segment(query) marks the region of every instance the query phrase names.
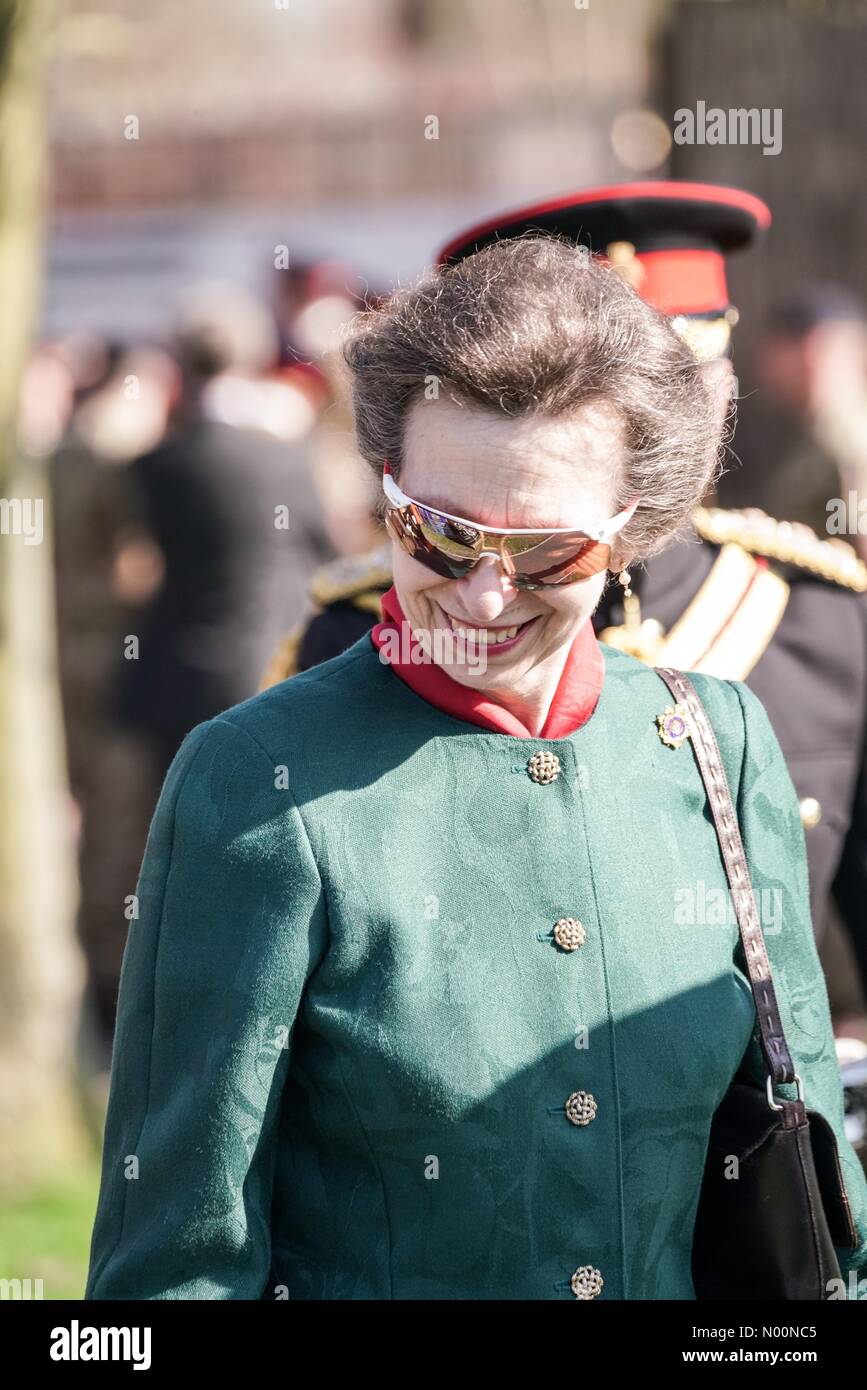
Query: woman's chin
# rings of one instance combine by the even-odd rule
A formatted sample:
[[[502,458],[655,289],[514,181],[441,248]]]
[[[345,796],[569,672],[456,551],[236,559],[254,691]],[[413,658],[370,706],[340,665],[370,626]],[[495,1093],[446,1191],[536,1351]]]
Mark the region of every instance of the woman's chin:
[[[444,670],[457,682],[475,689],[505,694],[510,693],[519,694],[528,680],[532,683],[533,672],[540,663],[550,658],[555,653],[548,649],[542,649],[535,644],[526,651],[517,651],[497,657],[483,651],[476,657],[442,664]]]

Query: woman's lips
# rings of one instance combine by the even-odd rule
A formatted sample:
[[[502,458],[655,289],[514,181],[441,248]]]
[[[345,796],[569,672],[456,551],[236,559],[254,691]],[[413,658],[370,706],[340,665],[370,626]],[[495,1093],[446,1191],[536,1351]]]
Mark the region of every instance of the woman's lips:
[[[455,618],[445,610],[439,609],[451,629],[457,636],[464,636],[466,642],[474,647],[477,652],[483,650],[491,657],[511,651],[522,642],[526,634],[539,620],[542,615],[537,615],[519,624],[507,624],[476,626]],[[495,638],[480,635],[486,633],[509,632],[517,628],[515,635],[502,641]]]

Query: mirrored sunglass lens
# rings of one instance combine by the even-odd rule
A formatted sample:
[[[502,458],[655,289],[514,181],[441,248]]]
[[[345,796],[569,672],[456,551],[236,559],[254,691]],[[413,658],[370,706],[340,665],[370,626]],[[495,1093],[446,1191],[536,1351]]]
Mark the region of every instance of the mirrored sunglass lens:
[[[535,584],[555,586],[588,578],[604,569],[610,556],[610,545],[589,539],[579,541],[573,536],[571,540],[567,537],[550,539],[510,557],[514,567],[515,577]]]
[[[480,529],[450,520],[437,511],[414,504],[409,507],[389,511],[387,520],[395,537],[408,553],[433,571],[446,577],[462,578],[472,569],[481,551],[489,549],[500,554],[505,568],[519,587],[544,587],[570,583],[592,576],[607,566],[611,546],[574,533],[540,540],[531,535],[502,537],[488,536]]]
[[[466,547],[460,549],[447,543],[444,547],[442,538],[422,524],[418,509],[398,509],[386,513],[386,523],[393,536],[412,557],[436,573],[447,578],[461,578],[472,568],[475,561],[475,553],[469,553]]]
[[[476,528],[447,518],[440,512],[417,506],[414,511],[422,531],[429,543],[436,546],[445,553],[464,560],[470,552],[474,554],[481,548],[482,532]]]

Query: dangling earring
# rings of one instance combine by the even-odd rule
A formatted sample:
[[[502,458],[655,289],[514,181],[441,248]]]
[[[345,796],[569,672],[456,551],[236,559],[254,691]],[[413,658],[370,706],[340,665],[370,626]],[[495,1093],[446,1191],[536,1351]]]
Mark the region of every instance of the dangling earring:
[[[641,625],[641,616],[640,601],[631,588],[631,573],[625,568],[619,572],[618,579],[623,589],[623,598],[624,620],[626,628],[631,632],[637,632]]]

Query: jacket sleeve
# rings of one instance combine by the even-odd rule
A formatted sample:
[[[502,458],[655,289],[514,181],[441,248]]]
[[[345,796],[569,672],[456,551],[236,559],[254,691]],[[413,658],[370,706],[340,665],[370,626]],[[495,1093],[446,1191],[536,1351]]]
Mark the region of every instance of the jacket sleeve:
[[[743,712],[745,737],[738,798],[738,814],[785,1034],[796,1072],[802,1080],[807,1108],[818,1111],[829,1121],[837,1142],[844,1182],[859,1240],[858,1250],[836,1247],[841,1269],[849,1292],[848,1271],[867,1277],[867,1179],[852,1145],[845,1134],[843,1093],[825,980],[812,929],[805,841],[796,792],[764,706],[742,682],[730,682],[739,695]],[[756,1029],[746,1059],[754,1077],[763,1084],[766,1071]],[[777,1095],[797,1098],[796,1085],[777,1088]]]
[[[221,718],[199,726],[185,739],[167,775],[149,832],[123,959],[101,1174],[85,1299],[256,1299],[268,1296],[271,1201],[281,1095],[287,1075],[292,1034],[306,982],[327,949],[327,915],[322,887],[301,818],[273,760],[242,728]]]

